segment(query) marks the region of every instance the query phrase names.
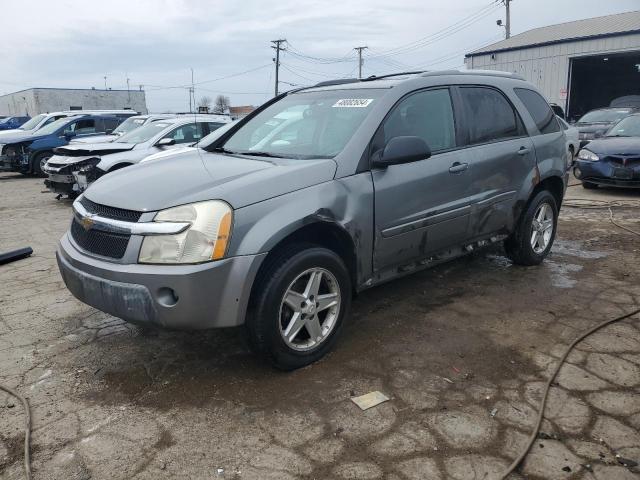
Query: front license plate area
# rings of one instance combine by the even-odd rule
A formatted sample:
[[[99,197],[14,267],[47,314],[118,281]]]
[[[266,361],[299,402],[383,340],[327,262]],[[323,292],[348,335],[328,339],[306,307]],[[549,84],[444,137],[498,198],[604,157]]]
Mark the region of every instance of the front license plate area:
[[[626,180],[631,180],[633,177],[633,170],[628,168],[614,168],[613,171],[613,177],[617,179]]]

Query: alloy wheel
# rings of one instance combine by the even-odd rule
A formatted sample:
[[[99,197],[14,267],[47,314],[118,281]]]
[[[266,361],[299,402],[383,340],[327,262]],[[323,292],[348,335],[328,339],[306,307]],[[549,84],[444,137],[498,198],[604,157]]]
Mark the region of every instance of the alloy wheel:
[[[280,305],[279,316],[280,333],[287,346],[298,351],[308,351],[314,349],[328,338],[336,326],[340,312],[341,302],[340,288],[336,277],[328,270],[321,268],[309,268],[296,277],[286,290]]]
[[[554,215],[552,207],[548,203],[544,202],[539,205],[533,217],[530,243],[533,250],[536,254],[541,254],[547,249],[552,237],[554,226]]]

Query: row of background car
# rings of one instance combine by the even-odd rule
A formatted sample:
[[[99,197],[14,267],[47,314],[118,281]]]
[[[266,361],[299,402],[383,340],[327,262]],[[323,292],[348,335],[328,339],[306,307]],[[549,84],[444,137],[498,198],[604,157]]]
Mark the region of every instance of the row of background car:
[[[89,135],[111,133],[126,119],[138,113],[131,110],[104,110],[82,111],[73,110],[39,114],[26,122],[16,129],[7,130],[0,132],[0,171],[13,171],[25,174],[42,174],[42,168],[47,158],[51,156],[54,148],[68,144],[74,138]]]
[[[43,171],[48,177],[44,184],[53,192],[59,195],[75,196],[82,192],[95,180],[107,173],[136,164],[151,155],[184,146],[193,146],[205,137],[224,125],[231,123],[230,117],[223,115],[212,115],[190,114],[181,116],[151,115],[143,115],[129,118],[125,123],[129,122],[136,127],[121,135],[102,136],[96,141],[91,137],[71,141],[68,145],[55,148],[54,153],[43,166]]]
[[[32,117],[26,116],[2,116],[0,119],[0,131],[9,130],[18,128],[28,121]]]
[[[186,137],[176,136],[176,143],[193,143],[218,126],[230,122],[229,116],[220,115],[165,114],[149,115],[139,115],[133,110],[95,110],[93,111],[66,111],[41,114],[31,119],[18,128],[0,132],[0,171],[13,171],[25,174],[42,175],[47,161],[53,156],[56,149],[71,144],[96,144],[109,143],[149,123],[161,120],[181,119],[186,123],[207,120],[207,125],[197,127],[189,138],[189,130]]]

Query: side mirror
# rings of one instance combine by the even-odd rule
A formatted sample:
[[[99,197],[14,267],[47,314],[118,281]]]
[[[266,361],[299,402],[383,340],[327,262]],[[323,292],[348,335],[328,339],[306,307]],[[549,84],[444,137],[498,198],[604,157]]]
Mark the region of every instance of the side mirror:
[[[431,156],[431,152],[430,148],[422,138],[414,136],[399,136],[391,139],[382,151],[376,152],[372,161],[373,167],[384,168],[393,165],[413,162],[427,159]]]
[[[106,129],[105,132],[107,135],[112,134],[114,129]]]
[[[68,140],[76,136],[76,133],[73,131],[65,131],[64,133],[63,131],[63,136]]]
[[[161,138],[156,144],[156,146],[161,147],[170,146],[176,144],[175,139],[171,138]]]

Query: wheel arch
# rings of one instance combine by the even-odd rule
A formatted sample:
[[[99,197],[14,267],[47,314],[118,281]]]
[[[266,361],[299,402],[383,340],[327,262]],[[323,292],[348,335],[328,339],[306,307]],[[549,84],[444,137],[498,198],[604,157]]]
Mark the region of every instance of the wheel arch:
[[[269,242],[272,246],[260,266],[255,277],[251,290],[249,305],[255,297],[255,292],[262,281],[265,273],[271,265],[271,259],[277,258],[282,251],[295,244],[307,244],[326,248],[337,254],[344,262],[350,277],[352,286],[352,291],[355,295],[357,272],[357,257],[355,243],[352,237],[345,228],[336,222],[320,220],[300,226],[293,231],[283,232],[276,238],[272,238]]]

